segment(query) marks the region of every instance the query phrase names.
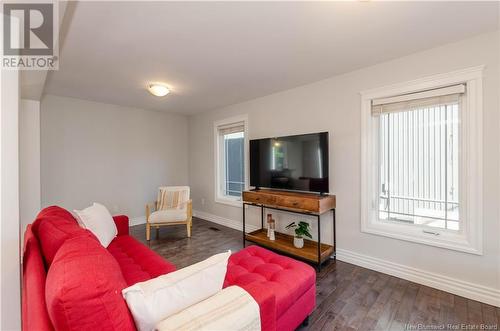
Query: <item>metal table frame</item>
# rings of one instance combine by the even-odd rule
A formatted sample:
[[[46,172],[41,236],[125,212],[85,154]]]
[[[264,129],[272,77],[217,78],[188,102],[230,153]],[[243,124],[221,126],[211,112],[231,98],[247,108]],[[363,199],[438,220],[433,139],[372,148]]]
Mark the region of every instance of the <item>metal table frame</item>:
[[[318,214],[310,212],[293,210],[289,209],[266,205],[253,203],[243,202],[243,249],[246,244],[246,230],[245,232],[246,224],[246,206],[253,206],[261,208],[261,229],[264,229],[264,213],[265,209],[270,209],[275,210],[316,217],[318,225],[317,230],[318,239],[317,244],[318,257],[317,266],[320,272],[322,263],[321,258],[321,215],[323,214]],[[335,208],[332,208],[333,237],[333,259],[336,260],[336,217]],[[291,253],[289,254],[295,256]],[[296,257],[300,258],[299,256]]]

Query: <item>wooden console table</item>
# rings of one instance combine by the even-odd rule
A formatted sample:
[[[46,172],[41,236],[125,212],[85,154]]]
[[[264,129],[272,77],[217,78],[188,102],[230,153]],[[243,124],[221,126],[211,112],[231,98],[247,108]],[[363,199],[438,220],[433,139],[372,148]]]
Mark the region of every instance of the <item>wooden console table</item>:
[[[270,249],[278,251],[291,256],[317,264],[319,271],[321,268],[321,264],[333,255],[335,260],[336,242],[336,234],[335,215],[336,199],[335,195],[324,195],[283,191],[267,189],[243,191],[243,247],[245,247],[245,241],[249,241]],[[293,245],[293,236],[276,232],[276,240],[272,241],[267,238],[267,231],[264,227],[264,215],[265,209],[270,209],[283,211],[310,216],[315,216],[317,220],[317,228],[318,242],[304,239],[304,247],[299,249]],[[246,217],[246,205],[261,207],[261,228],[255,231],[248,233],[245,231]],[[321,244],[321,215],[331,210],[332,211],[333,231],[333,245]]]

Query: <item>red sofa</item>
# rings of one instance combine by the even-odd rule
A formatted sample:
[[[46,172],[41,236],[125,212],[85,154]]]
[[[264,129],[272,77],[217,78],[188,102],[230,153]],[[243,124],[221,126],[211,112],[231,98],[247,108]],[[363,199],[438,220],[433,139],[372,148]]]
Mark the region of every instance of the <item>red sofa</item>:
[[[119,233],[107,249],[100,245],[97,239],[90,231],[80,228],[70,212],[54,205],[41,211],[34,222],[26,228],[23,259],[22,312],[23,330],[136,330],[132,317],[121,294],[121,290],[137,282],[144,281],[175,270],[175,266],[129,235],[128,217],[115,215],[114,219]],[[251,246],[232,255],[229,261],[224,287],[237,284],[252,295],[260,307],[262,330],[295,330],[309,315],[315,307],[315,270],[308,265],[255,246]]]

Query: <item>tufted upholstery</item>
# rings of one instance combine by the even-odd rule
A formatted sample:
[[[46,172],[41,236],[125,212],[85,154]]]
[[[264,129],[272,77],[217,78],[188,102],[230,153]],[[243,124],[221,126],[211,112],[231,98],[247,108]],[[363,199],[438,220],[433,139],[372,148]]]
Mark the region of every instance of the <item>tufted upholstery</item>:
[[[251,246],[232,255],[228,263],[228,267],[224,287],[232,285],[237,285],[244,288],[254,284],[262,284],[267,291],[274,293],[276,306],[276,316],[278,319],[301,297],[312,288],[314,291],[316,274],[314,269],[306,264],[284,256],[279,255],[257,246]],[[311,312],[304,311],[303,319]]]
[[[122,288],[175,270],[173,265],[129,235],[128,226],[128,216],[113,216],[119,234],[106,249],[100,245],[96,237],[89,231],[81,228],[70,212],[55,205],[42,210],[33,224],[28,226],[25,236],[23,287],[22,286],[23,303],[22,312],[23,330],[53,330],[55,326],[62,330],[95,329],[95,323],[99,323],[102,329],[133,330],[135,326],[129,323],[131,320],[127,309],[120,292]],[[107,313],[102,309],[109,306],[115,309]]]
[[[41,211],[33,225],[28,227],[25,237],[23,288],[23,330],[52,330],[55,326],[61,329],[94,329],[97,324],[101,329],[130,330],[135,329],[120,293],[122,288],[175,270],[175,266],[136,240],[128,234],[128,217],[115,215],[114,219],[119,234],[106,249],[100,246],[95,236],[79,227],[70,212],[58,207],[50,207]],[[256,246],[251,246],[232,255],[229,261],[224,286],[237,285],[246,290],[259,303],[262,331],[293,331],[311,313],[315,305],[315,270],[306,264],[274,253]],[[44,264],[43,258],[49,263]]]
[[[138,282],[141,282],[176,270],[175,266],[147,247],[132,237],[127,235],[116,237],[110,244],[107,249],[116,260],[120,267],[124,278],[127,284],[130,286]]]

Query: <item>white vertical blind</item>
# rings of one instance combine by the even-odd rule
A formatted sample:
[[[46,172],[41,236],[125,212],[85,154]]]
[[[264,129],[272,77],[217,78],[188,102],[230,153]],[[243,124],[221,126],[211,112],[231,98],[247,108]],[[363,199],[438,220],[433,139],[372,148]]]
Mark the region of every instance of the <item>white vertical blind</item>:
[[[418,107],[403,108],[399,111],[376,111],[380,129],[380,153],[379,158],[380,182],[379,215],[380,219],[453,230],[459,230],[459,182],[458,178],[459,166],[459,146],[460,100],[457,96],[454,102],[450,99],[444,103],[434,97],[435,104],[429,104],[427,98],[424,103],[417,100],[410,101]],[[397,101],[404,102],[407,107],[409,101]],[[398,107],[404,105],[400,103]]]

